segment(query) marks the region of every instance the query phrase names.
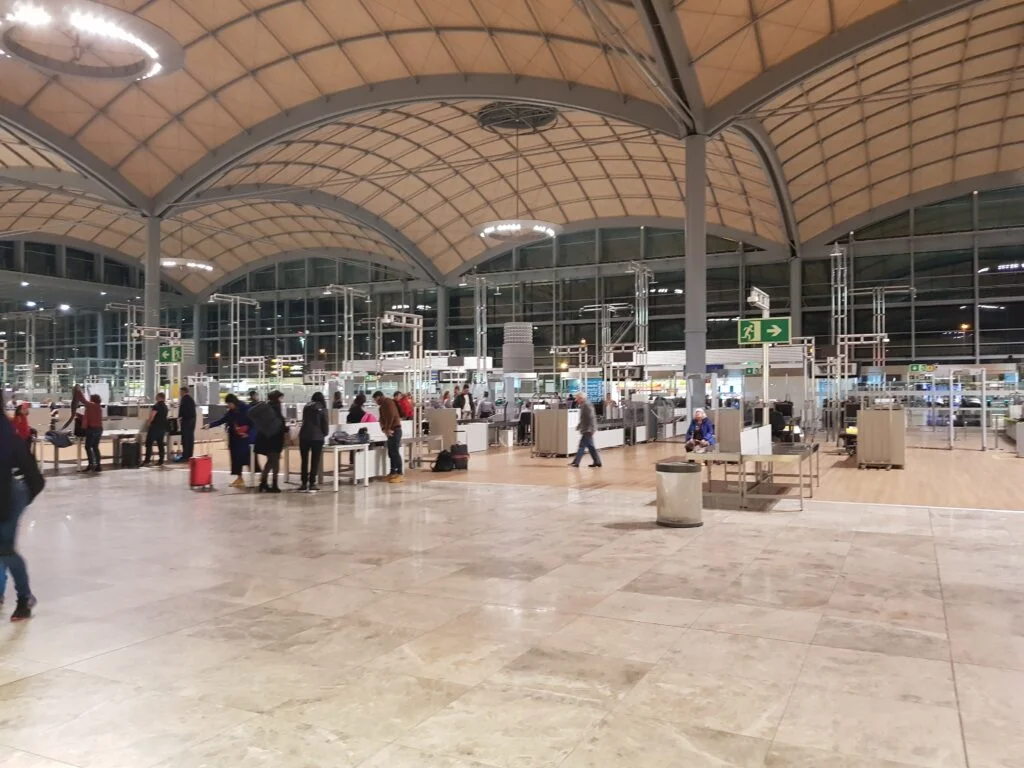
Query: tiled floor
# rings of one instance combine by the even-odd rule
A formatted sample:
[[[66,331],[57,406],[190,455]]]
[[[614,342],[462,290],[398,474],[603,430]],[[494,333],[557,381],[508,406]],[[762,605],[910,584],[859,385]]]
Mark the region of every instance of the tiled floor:
[[[233,766],[407,768],[668,768],[908,768],[1020,768],[1024,761],[1024,514],[811,502],[805,512],[708,512],[704,529],[684,531],[651,527],[650,491],[511,486],[425,481],[309,496],[187,492],[180,472],[144,470],[53,480],[23,524],[22,542],[41,603],[31,623],[0,626],[0,768],[229,768]]]

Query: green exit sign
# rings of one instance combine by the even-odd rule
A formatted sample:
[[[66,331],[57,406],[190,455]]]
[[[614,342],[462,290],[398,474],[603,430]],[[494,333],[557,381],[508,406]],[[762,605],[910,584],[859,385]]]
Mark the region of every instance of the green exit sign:
[[[179,364],[183,361],[182,346],[167,346],[159,348],[158,357],[159,364]]]
[[[738,324],[738,343],[742,345],[747,344],[776,344],[791,343],[791,316],[740,320]]]

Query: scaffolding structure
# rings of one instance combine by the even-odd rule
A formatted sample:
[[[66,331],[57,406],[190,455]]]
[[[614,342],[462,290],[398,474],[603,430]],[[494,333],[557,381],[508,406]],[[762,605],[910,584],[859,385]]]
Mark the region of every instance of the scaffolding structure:
[[[13,369],[16,374],[20,374],[20,388],[24,393],[24,398],[30,401],[34,399],[36,386],[36,369],[39,367],[36,360],[37,320],[46,319],[52,322],[56,316],[54,311],[22,311],[5,313],[3,319],[14,322],[16,328],[18,321],[24,321],[24,327],[25,345],[24,350],[25,358],[24,363],[14,365]]]
[[[876,286],[867,288],[853,289],[848,292],[848,296],[857,296],[866,295],[871,297],[872,307],[872,328],[871,332],[878,340],[871,346],[872,356],[872,365],[883,369],[886,364],[886,345],[889,341],[886,329],[886,295],[908,294],[914,296],[915,290],[910,286]]]
[[[487,377],[487,358],[488,324],[487,299],[487,280],[482,277],[474,277],[474,300],[475,304],[474,321],[474,330],[476,365],[474,377],[474,383],[480,386],[486,385]]]
[[[631,262],[628,269],[634,274],[635,302],[635,309],[634,322],[636,328],[634,346],[634,361],[640,372],[642,381],[648,382],[647,369],[649,345],[649,302],[650,286],[653,280],[653,271],[645,266],[637,262]]]
[[[550,347],[550,353],[552,356],[552,371],[557,375],[560,371],[558,360],[559,357],[577,358],[577,365],[580,372],[582,391],[586,393],[588,380],[587,373],[587,362],[588,346],[584,343],[573,345],[561,345]]]
[[[242,344],[243,330],[242,323],[243,307],[259,308],[259,302],[246,297],[232,294],[224,294],[216,293],[209,296],[208,303],[221,303],[229,305],[229,320],[228,324],[229,332],[229,380],[232,386],[238,383],[240,376],[239,361],[242,356]]]
[[[355,307],[359,298],[365,303],[370,303],[371,299],[369,292],[347,286],[331,284],[324,288],[324,296],[332,296],[336,297],[335,318],[335,334],[341,341],[341,349],[340,354],[336,353],[338,357],[338,367],[341,372],[352,373],[355,365]],[[337,306],[340,300],[341,306]]]
[[[129,302],[111,302],[106,304],[105,311],[125,312],[126,318],[125,326],[126,350],[125,362],[132,362],[137,360],[134,329],[139,325],[139,318],[143,313],[145,307]],[[143,374],[139,374],[141,379]]]
[[[0,387],[10,385],[11,383],[8,379],[8,343],[6,339],[0,339],[0,372]]]
[[[267,365],[267,358],[264,356],[241,356],[238,361],[239,375],[249,377],[255,371],[255,381],[257,389],[263,389],[266,383]]]
[[[384,326],[389,327],[410,330],[412,338],[411,351],[408,358],[410,364],[403,372],[405,392],[411,393],[414,407],[413,420],[413,438],[420,438],[422,433],[425,362],[423,328],[423,315],[397,311],[386,311],[376,320],[382,337]],[[414,465],[419,463],[420,446],[417,440],[413,442],[410,454],[410,463]]]

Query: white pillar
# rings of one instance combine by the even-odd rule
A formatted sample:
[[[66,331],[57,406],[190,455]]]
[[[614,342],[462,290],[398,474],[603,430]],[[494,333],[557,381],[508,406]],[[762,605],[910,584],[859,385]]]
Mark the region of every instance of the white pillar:
[[[707,336],[707,271],[706,232],[707,136],[691,135],[685,141],[686,180],[685,181],[685,337],[687,392],[687,407],[691,418],[695,408],[704,406]]]
[[[144,325],[148,327],[159,327],[160,311],[160,276],[161,220],[157,217],[146,217],[146,239],[147,247],[145,259],[144,288]],[[158,343],[156,339],[147,339],[143,345],[145,395],[149,403],[153,401],[158,390],[157,367]]]

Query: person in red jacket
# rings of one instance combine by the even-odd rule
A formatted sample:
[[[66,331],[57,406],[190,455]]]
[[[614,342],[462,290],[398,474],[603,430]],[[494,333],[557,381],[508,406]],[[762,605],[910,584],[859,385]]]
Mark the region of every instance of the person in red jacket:
[[[11,420],[16,436],[24,441],[31,452],[32,440],[32,430],[28,418],[30,404],[26,402],[22,402],[17,407]]]
[[[99,445],[103,432],[103,419],[101,399],[98,394],[93,394],[85,405],[82,420],[82,425],[85,432],[85,448],[88,461],[88,465],[82,472],[99,472],[101,463]]]
[[[397,407],[400,414],[403,419],[411,419],[414,415],[414,404],[409,394],[404,394],[400,392],[395,392],[394,399]]]

